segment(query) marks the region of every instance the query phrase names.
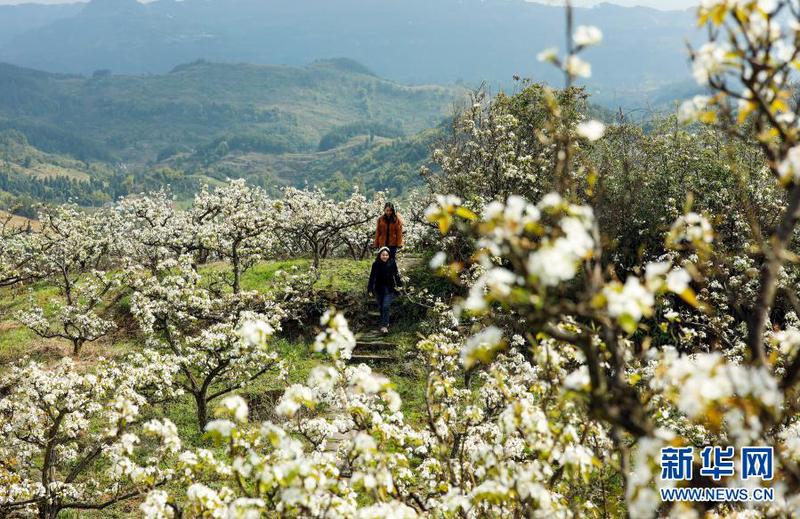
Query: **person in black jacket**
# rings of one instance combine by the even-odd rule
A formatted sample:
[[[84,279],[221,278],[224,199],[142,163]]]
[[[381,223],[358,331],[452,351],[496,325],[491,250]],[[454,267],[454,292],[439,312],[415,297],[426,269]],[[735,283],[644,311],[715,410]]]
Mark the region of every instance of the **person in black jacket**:
[[[368,284],[368,294],[376,298],[380,312],[380,323],[381,327],[380,331],[384,334],[388,333],[390,306],[397,294],[397,287],[402,286],[402,281],[395,261],[390,258],[390,252],[388,247],[382,247],[378,252],[375,260],[372,266]]]

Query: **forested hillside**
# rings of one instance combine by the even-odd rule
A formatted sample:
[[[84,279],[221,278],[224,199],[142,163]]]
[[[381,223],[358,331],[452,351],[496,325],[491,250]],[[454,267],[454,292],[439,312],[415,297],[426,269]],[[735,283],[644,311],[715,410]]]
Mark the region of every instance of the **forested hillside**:
[[[197,189],[197,182],[204,181],[213,185],[230,178],[245,178],[252,183],[273,191],[280,185],[317,185],[332,193],[346,193],[355,185],[368,192],[383,190],[395,195],[402,194],[420,183],[419,168],[429,163],[430,149],[442,133],[442,127],[436,127],[412,136],[393,139],[377,136],[373,133],[361,134],[348,139],[338,148],[313,152],[271,154],[260,150],[234,149],[222,143],[204,148],[192,153],[178,153],[159,162],[142,175],[139,182],[147,189],[156,189],[165,182],[164,174],[172,174],[175,178],[168,182],[181,193],[189,193]]]
[[[30,145],[23,133],[13,130],[0,130],[0,207],[10,209],[18,214],[29,217],[36,216],[32,206],[41,202],[54,202],[58,203],[73,202],[83,205],[98,205],[113,200],[113,192],[109,189],[113,176],[113,168],[108,164],[98,161],[81,161],[66,155],[46,153]]]
[[[0,64],[0,124],[23,131],[32,143],[48,151],[67,153],[83,158],[113,158],[127,162],[143,162],[167,154],[176,147],[200,147],[222,137],[232,146],[250,151],[283,152],[316,150],[324,136],[357,122],[363,124],[364,132],[393,137],[417,132],[437,124],[449,113],[460,89],[435,86],[408,87],[379,78],[357,63],[346,60],[325,60],[302,68],[197,62],[177,67],[167,74],[148,76],[116,76],[100,71],[89,77],[51,74]]]
[[[12,208],[11,198],[61,202],[70,198],[85,205],[99,205],[124,194],[171,184],[179,196],[191,196],[201,185],[245,176],[257,185],[326,184],[344,178],[351,187],[354,182],[372,189],[394,189],[397,193],[408,187],[428,149],[429,137],[415,135],[442,124],[466,95],[462,87],[405,86],[379,78],[363,66],[348,59],[321,60],[303,68],[198,62],[179,66],[168,74],[149,76],[117,76],[100,70],[90,77],[49,73],[0,64],[0,128],[9,141],[24,141],[25,151],[19,146],[0,149],[0,173],[9,180],[0,185],[0,190],[12,194],[4,199],[5,208]],[[72,174],[41,174],[29,167],[34,158],[41,164],[49,162],[56,171],[61,163],[69,163]],[[64,181],[57,176],[85,183],[78,189],[50,189],[44,184]],[[386,180],[373,172],[398,169],[398,176]]]

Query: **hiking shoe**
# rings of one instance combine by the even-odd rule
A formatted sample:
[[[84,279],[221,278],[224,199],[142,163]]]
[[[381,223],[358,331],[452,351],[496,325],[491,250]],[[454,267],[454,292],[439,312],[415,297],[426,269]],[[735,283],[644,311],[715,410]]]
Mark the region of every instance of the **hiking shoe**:
[[[387,327],[385,326],[380,329],[380,330],[382,334],[387,335],[389,332]]]

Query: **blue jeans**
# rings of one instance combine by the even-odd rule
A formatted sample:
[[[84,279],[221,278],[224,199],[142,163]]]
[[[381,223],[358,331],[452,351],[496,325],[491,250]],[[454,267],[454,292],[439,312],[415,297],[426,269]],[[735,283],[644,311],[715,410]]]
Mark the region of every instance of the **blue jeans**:
[[[390,307],[392,302],[395,298],[395,294],[389,290],[382,290],[376,294],[376,297],[380,313],[380,326],[389,326]]]

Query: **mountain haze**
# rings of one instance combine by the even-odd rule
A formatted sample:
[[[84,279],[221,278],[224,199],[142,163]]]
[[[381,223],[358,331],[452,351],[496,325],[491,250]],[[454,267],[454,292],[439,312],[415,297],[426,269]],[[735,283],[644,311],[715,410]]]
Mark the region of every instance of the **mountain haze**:
[[[0,48],[16,37],[27,32],[45,27],[57,20],[74,16],[84,8],[84,4],[75,3],[55,5],[27,4],[10,6],[0,5]]]
[[[467,89],[486,82],[490,91],[518,89],[514,75],[559,85],[562,79],[557,71],[536,61],[538,50],[564,44],[564,9],[521,0],[158,0],[144,4],[131,0],[93,0],[85,4],[0,6],[0,193],[0,208],[31,207],[35,201],[62,202],[71,199],[83,205],[101,205],[124,194],[170,186],[178,197],[187,198],[201,186],[239,177],[274,191],[283,185],[318,185],[340,195],[357,186],[399,194],[420,181],[417,168],[429,160],[431,147],[442,136],[443,124],[465,98]],[[674,108],[674,100],[693,95],[698,89],[690,80],[685,48],[686,37],[694,38],[692,12],[601,5],[575,10],[576,24],[590,23],[603,28],[604,44],[585,52],[595,72],[588,86],[592,105],[622,106],[631,117]]]
[[[159,0],[144,5],[134,0],[93,0],[74,13],[64,13],[60,18],[45,25],[32,27],[0,45],[0,61],[56,72],[89,74],[98,69],[109,69],[116,73],[165,73],[177,65],[199,59],[299,66],[318,59],[344,56],[359,61],[383,77],[406,83],[451,83],[455,81],[505,83],[515,74],[560,83],[560,77],[535,59],[538,50],[555,45],[563,48],[564,9],[520,0],[232,0]],[[692,11],[667,11],[602,4],[592,8],[575,10],[576,23],[593,23],[605,31],[604,45],[587,53],[595,68],[591,86],[607,97],[621,90],[647,90],[689,77],[684,40],[696,37]]]

